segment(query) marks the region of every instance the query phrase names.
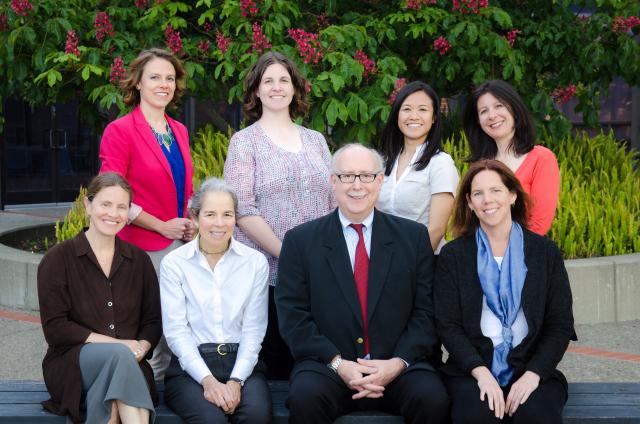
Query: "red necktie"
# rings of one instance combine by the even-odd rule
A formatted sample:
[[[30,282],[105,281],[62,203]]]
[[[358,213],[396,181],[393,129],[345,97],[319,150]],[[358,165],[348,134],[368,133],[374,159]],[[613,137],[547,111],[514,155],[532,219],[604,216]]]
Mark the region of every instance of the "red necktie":
[[[349,225],[357,231],[359,238],[355,254],[354,273],[354,277],[360,303],[364,326],[365,356],[369,353],[368,331],[367,308],[368,276],[369,258],[365,247],[363,231],[363,224],[351,224]]]

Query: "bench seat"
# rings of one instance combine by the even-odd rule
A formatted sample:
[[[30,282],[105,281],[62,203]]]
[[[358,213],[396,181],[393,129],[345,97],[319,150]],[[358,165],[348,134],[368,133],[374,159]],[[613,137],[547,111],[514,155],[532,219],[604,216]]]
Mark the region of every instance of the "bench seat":
[[[615,424],[640,423],[640,383],[571,383],[569,386],[570,396],[564,411],[564,422],[570,424],[594,424],[598,423]],[[14,424],[23,423],[65,423],[65,418],[46,412],[39,403],[49,397],[43,382],[21,381],[0,381],[0,423]],[[335,424],[402,424],[401,418],[382,413],[368,412],[358,412],[340,418]],[[272,396],[275,424],[286,424],[288,420],[288,411],[284,405],[288,389],[288,383],[284,381],[269,381]],[[156,410],[157,424],[181,424],[181,420],[162,403]],[[159,388],[162,395],[162,385]]]

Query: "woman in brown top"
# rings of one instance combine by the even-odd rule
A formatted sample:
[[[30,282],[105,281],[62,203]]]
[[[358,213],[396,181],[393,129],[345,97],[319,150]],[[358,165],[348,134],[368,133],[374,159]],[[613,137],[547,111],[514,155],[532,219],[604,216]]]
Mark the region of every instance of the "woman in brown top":
[[[162,332],[158,282],[152,263],[145,252],[117,238],[116,234],[125,225],[131,200],[131,187],[122,177],[114,173],[106,173],[94,178],[89,185],[85,205],[90,221],[89,229],[72,239],[55,246],[45,255],[38,268],[38,291],[41,317],[44,334],[49,347],[43,362],[43,375],[52,399],[42,402],[45,408],[59,415],[68,415],[73,422],[105,423],[109,422],[138,423],[152,422],[154,418],[153,398],[157,399],[151,368],[147,361]],[[86,406],[86,419],[81,412],[81,404]]]

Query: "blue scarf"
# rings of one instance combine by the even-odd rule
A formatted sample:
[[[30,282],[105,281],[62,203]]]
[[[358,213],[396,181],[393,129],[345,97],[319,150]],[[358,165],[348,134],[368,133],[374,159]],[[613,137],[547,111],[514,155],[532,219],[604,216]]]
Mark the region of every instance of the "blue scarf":
[[[509,243],[505,252],[501,267],[499,268],[491,249],[487,235],[479,225],[476,232],[477,252],[477,271],[488,306],[502,323],[503,342],[494,347],[494,351],[491,372],[501,386],[506,386],[510,381],[513,375],[513,368],[507,363],[507,358],[512,348],[513,337],[511,327],[521,306],[521,296],[527,272],[524,256],[523,233],[521,226],[514,221],[510,232]]]

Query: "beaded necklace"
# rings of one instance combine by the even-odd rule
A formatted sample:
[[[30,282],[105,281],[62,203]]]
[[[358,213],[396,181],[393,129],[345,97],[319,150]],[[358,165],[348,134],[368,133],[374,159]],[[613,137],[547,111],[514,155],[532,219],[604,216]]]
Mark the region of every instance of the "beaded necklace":
[[[164,145],[169,151],[173,142],[173,139],[170,127],[168,123],[166,123],[166,133],[162,134],[158,133],[150,124],[150,127],[158,143],[162,146]]]

